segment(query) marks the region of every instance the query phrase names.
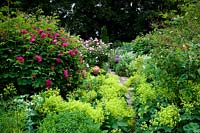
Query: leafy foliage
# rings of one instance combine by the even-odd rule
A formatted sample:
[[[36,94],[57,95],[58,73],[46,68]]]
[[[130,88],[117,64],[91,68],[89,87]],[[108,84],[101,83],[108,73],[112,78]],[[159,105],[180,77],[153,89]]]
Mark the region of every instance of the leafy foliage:
[[[134,121],[134,110],[130,107],[128,106],[124,97],[127,92],[128,91],[126,87],[122,86],[118,81],[118,76],[114,75],[106,74],[108,75],[100,75],[95,77],[93,76],[89,76],[84,80],[87,80],[82,87],[85,87],[83,88],[78,89],[69,95],[69,99],[73,99],[80,100],[83,102],[87,102],[89,103],[97,109],[101,109],[102,114],[103,112],[104,118],[101,127],[103,130],[107,130],[109,132],[116,131],[114,130],[119,130],[122,132],[128,132],[132,130],[132,128]],[[90,93],[95,95],[91,96]]]
[[[131,53],[133,52],[129,52],[119,55],[119,61],[114,65],[114,69],[118,75],[123,76],[128,76],[132,75],[134,71],[131,69],[130,64],[131,66],[134,60],[137,56],[138,55]]]
[[[33,132],[35,131],[34,127],[36,124],[36,113],[34,109],[33,111],[33,102],[32,104],[29,100],[28,102],[28,95],[21,95],[5,101],[3,100],[1,100],[0,113],[0,126],[1,132],[5,133],[20,132],[18,133],[25,132]]]
[[[8,20],[0,24],[1,37],[0,50],[1,58],[0,56],[1,64],[0,68],[2,73],[0,77],[1,79],[0,84],[7,84],[10,80],[16,85],[17,89],[20,94],[38,92],[45,88],[49,88],[55,86],[59,87],[65,96],[66,92],[71,90],[79,84],[81,78],[82,65],[78,48],[82,44],[78,41],[78,37],[72,36],[66,33],[63,29],[56,26],[57,20],[55,17],[47,17],[41,16],[37,18],[33,15],[27,16],[23,14],[20,14],[16,17]]]
[[[200,128],[198,123],[196,123],[190,122],[190,123],[186,125],[183,127],[185,132],[196,132],[194,133],[198,132],[196,133],[200,132]]]
[[[11,83],[7,85],[6,86],[2,91],[0,94],[0,98],[5,99],[3,100],[8,99],[9,99],[13,97],[13,96],[17,94],[16,88],[15,87],[13,83]]]
[[[72,1],[36,1],[27,10],[32,11],[37,10],[35,15],[26,15],[13,12],[18,5],[22,7],[30,2],[12,2],[8,0],[8,6],[5,6],[0,9],[0,51],[0,68],[1,72],[0,91],[0,130],[3,132],[63,132],[84,132],[140,132],[199,132],[200,111],[200,70],[199,66],[200,62],[199,48],[200,40],[199,32],[200,10],[200,2],[196,0],[189,1],[187,0],[175,1],[177,0],[157,1],[152,0],[115,2],[106,0],[87,2],[83,0],[70,3]],[[111,47],[121,46],[120,48],[109,55],[114,69],[121,75],[131,76],[124,87],[119,82],[119,77],[108,74],[104,75],[97,75],[93,76],[88,73],[83,73],[82,66],[86,63],[91,66],[96,65],[103,66],[108,60],[108,45],[97,39],[92,39],[81,42],[77,36],[71,36],[62,29],[57,26],[59,22],[55,16],[39,16],[44,13],[40,8],[38,11],[38,5],[47,12],[48,4],[52,7],[50,11],[57,11],[62,18],[63,15],[62,21],[68,18],[66,29],[74,33],[79,33],[86,38],[90,36],[98,36],[100,30],[102,39],[106,41],[119,39],[122,40],[129,40],[139,34],[139,32],[147,32],[152,28],[149,24],[153,21],[159,21],[163,19],[171,20],[154,26],[156,28],[168,26],[168,28],[162,29],[156,29],[147,35],[140,36],[130,43],[115,42]],[[133,108],[127,105],[125,95],[128,91],[128,87],[134,87],[133,94]],[[18,97],[12,97],[19,92],[19,94],[41,92],[33,96],[21,95]],[[178,12],[184,13],[184,15],[178,16],[174,16]],[[66,93],[70,90],[73,90],[66,97]],[[52,88],[59,87],[60,91]],[[182,1],[187,6],[182,6]],[[171,13],[169,9],[175,9]],[[86,27],[89,22],[90,27]],[[43,91],[46,86],[47,91]],[[58,95],[61,91],[62,96]],[[61,2],[63,6],[59,6]],[[63,98],[67,98],[66,102]],[[10,84],[11,79],[13,83]]]
[[[163,127],[167,128],[168,127],[175,127],[180,120],[180,116],[179,111],[177,107],[173,105],[169,105],[165,108],[162,108],[161,106],[161,110],[155,114],[155,120],[154,118],[151,122],[153,127],[154,126]]]
[[[138,35],[142,33],[147,33],[153,29],[152,25],[151,25],[154,20],[160,24],[161,20],[171,19],[170,15],[172,10],[174,13],[179,12],[179,6],[187,0],[182,0],[178,1],[174,0],[147,0],[139,1],[141,0],[132,1],[126,0],[122,1],[106,0],[95,0],[91,1],[83,0],[76,1],[72,0],[36,0],[34,3],[29,1],[17,0],[2,0],[1,7],[5,6],[8,7],[9,5],[9,10],[12,11],[19,9],[29,14],[32,13],[38,14],[38,9],[42,9],[44,15],[51,15],[55,13],[58,15],[61,20],[60,25],[65,26],[68,31],[73,34],[81,35],[82,38],[87,39],[90,37],[102,37],[101,34],[102,28],[106,27],[108,36],[110,41],[114,41],[118,40],[123,41],[130,41]]]
[[[151,38],[151,33],[149,33],[149,34],[144,37],[144,38],[141,36],[135,37],[137,38],[133,39],[135,40],[129,43],[123,43],[122,49],[126,50],[127,51],[139,54],[143,55],[141,54],[146,54],[150,53],[151,49],[153,49],[152,42],[151,40],[150,42]]]
[[[153,44],[154,48],[150,51],[149,58],[143,58],[146,56],[139,56],[134,62],[134,69],[136,70],[132,77],[131,76],[125,85],[135,87],[133,101],[133,105],[136,110],[137,117],[136,126],[136,132],[184,132],[191,131],[193,127],[195,129],[193,130],[198,132],[199,128],[195,123],[199,123],[199,100],[198,95],[200,90],[199,83],[200,79],[199,68],[199,32],[199,13],[198,15],[200,3],[198,2],[197,4],[193,4],[188,7],[185,15],[181,17],[177,17],[174,21],[176,22],[176,26],[175,26],[160,30],[156,30],[155,32],[150,35],[144,36],[147,37],[151,36],[150,44]]]
[[[87,115],[83,112],[77,111],[63,111],[65,112],[60,112],[57,114],[55,114],[49,113],[46,118],[42,121],[38,130],[39,133],[49,132],[56,133],[64,133],[62,132],[69,133],[73,132],[80,133],[101,133],[100,127],[99,124],[94,123],[94,121]]]
[[[24,112],[26,111],[16,108],[15,109],[11,109],[7,112],[3,112],[1,108],[0,112],[1,110],[0,114],[1,118],[0,116],[0,129],[2,133],[11,133],[15,132],[22,133],[24,131],[25,123],[25,114]]]

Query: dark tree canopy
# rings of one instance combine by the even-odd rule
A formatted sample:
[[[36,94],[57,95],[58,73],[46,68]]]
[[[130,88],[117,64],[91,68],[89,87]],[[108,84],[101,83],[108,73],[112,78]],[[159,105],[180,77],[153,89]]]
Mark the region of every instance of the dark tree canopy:
[[[59,16],[61,20],[60,24],[66,28],[71,34],[81,35],[82,38],[86,39],[90,37],[99,37],[102,27],[106,27],[107,31],[107,35],[110,37],[110,41],[114,41],[118,40],[123,41],[130,41],[134,39],[138,34],[144,33],[144,34],[152,30],[151,24],[153,20],[159,21],[163,20],[160,15],[162,13],[169,12],[172,10],[178,10],[177,5],[181,2],[187,0],[33,0],[35,1],[25,0],[1,0],[1,6],[6,6],[9,1],[10,10],[17,8],[25,12],[31,13],[35,13],[38,9],[42,9],[44,11],[44,15],[51,15],[55,12]]]

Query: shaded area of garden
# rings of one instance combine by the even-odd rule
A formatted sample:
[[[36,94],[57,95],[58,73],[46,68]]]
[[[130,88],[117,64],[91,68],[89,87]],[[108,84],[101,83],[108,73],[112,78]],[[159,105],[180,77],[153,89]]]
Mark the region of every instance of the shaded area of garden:
[[[5,17],[4,21],[0,24],[0,69],[1,73],[0,78],[0,131],[5,133],[14,132],[65,132],[96,133],[100,132],[104,133],[157,132],[200,132],[200,111],[200,46],[200,2],[196,2],[185,6],[181,9],[185,14],[181,16],[175,14],[172,20],[164,22],[165,29],[156,29],[148,34],[139,36],[131,42],[118,42],[108,43],[104,42],[100,39],[92,38],[85,40],[67,33],[64,28],[57,25],[59,21],[55,16],[29,15],[16,11],[17,17]]]

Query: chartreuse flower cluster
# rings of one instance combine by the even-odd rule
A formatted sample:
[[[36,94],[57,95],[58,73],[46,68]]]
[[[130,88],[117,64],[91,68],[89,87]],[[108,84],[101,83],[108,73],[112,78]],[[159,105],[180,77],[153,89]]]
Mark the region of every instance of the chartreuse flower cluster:
[[[47,132],[56,133],[73,133],[102,133],[102,131],[100,128],[100,124],[95,123],[90,116],[89,116],[84,112],[82,112],[78,110],[73,110],[75,111],[67,111],[59,112],[58,114],[54,113],[52,113],[48,114],[46,118],[42,121],[38,129],[38,133],[49,133]]]
[[[127,88],[119,83],[118,76],[113,75],[109,75],[109,78],[108,78],[104,80],[102,85],[100,87],[98,91],[98,93],[102,95],[104,99],[105,98],[107,100],[109,100],[116,97],[123,97],[127,92],[128,91]]]
[[[87,77],[89,81],[89,82],[85,83],[89,85],[89,88],[83,89],[85,88],[79,89],[77,90],[72,93],[69,96],[70,99],[78,99],[82,101],[83,102],[88,102],[92,105],[97,108],[101,108],[104,115],[104,121],[106,121],[102,124],[105,126],[105,123],[112,119],[116,122],[120,119],[122,118],[127,124],[128,126],[133,125],[134,121],[134,116],[135,114],[133,109],[127,105],[126,101],[124,97],[127,92],[128,92],[128,88],[120,84],[119,79],[119,77],[115,75],[108,74],[106,75],[93,76]],[[93,96],[90,95],[93,94]],[[86,86],[88,85],[83,85]]]
[[[13,83],[11,83],[7,85],[6,86],[1,93],[1,90],[0,93],[0,98],[6,99],[10,97],[12,97],[17,94],[16,88],[15,87]]]
[[[105,102],[98,103],[98,106],[105,106],[105,113],[107,113],[107,115],[112,115],[115,119],[119,119],[120,117],[124,118],[128,118],[130,119],[134,117],[134,113],[132,109],[132,107],[131,109],[128,105],[127,107],[127,104],[124,98],[123,97],[119,98],[118,97],[114,97],[111,99],[103,101]]]
[[[55,93],[53,93],[51,89],[47,91],[35,96],[34,100],[41,99],[39,100],[41,104],[36,105],[35,108],[42,117],[46,117],[47,114],[52,113],[57,113],[65,111],[73,112],[76,111],[84,112],[88,116],[94,120],[94,122],[100,124],[103,129],[109,125],[113,125],[114,123],[119,124],[117,127],[111,127],[107,130],[111,132],[112,129],[119,130],[125,130],[125,127],[129,132],[131,127],[134,123],[134,116],[135,114],[133,109],[129,106],[128,106],[124,97],[127,92],[127,88],[123,86],[119,83],[118,77],[113,75],[108,74],[106,75],[100,75],[96,77],[92,76],[88,84],[93,84],[90,86],[91,88],[85,88],[78,89],[71,93],[67,95],[67,101],[63,100],[63,98]],[[100,82],[95,81],[99,78]],[[94,84],[97,87],[92,88]]]
[[[164,108],[165,107],[161,107],[161,110],[159,111],[155,114],[155,118],[154,119],[150,121],[153,127],[154,126],[164,126],[172,128],[176,126],[180,119],[179,109],[174,105],[168,105],[168,106]]]

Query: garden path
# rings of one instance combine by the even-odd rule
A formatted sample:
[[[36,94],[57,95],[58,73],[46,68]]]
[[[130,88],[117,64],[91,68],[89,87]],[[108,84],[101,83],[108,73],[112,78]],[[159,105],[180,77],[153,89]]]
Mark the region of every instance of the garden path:
[[[134,93],[130,92],[134,89],[130,87],[129,89],[128,87],[128,92],[129,93],[125,94],[126,100],[129,106],[132,106],[132,94]],[[125,83],[128,79],[128,77],[119,76],[118,74],[119,78],[119,82],[123,85],[125,85]],[[110,70],[110,73],[116,75],[118,75],[116,73]]]

